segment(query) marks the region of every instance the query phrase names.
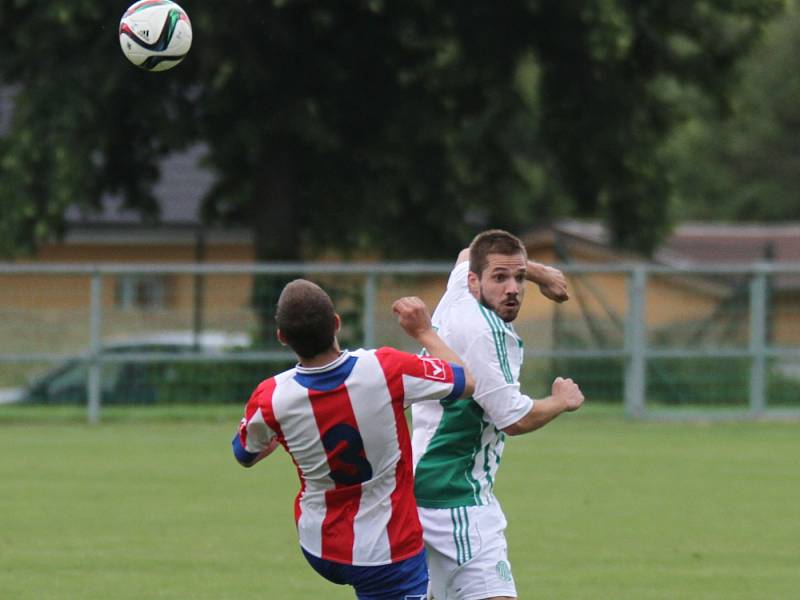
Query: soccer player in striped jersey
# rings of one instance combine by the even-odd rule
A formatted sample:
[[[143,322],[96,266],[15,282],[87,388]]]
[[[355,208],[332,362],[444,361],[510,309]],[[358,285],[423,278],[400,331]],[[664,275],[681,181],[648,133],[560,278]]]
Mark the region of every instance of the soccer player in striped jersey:
[[[320,287],[306,280],[295,280],[285,287],[278,301],[276,317],[279,340],[293,349],[299,361],[296,367],[263,381],[252,394],[232,444],[236,459],[246,467],[254,465],[280,445],[288,451],[297,467],[301,485],[294,509],[301,550],[312,567],[330,582],[352,585],[359,600],[425,600],[428,583],[425,549],[413,491],[411,443],[403,409],[418,400],[449,400],[471,395],[475,384],[456,356],[435,333],[425,303],[414,297],[401,298],[392,305],[402,329],[431,352],[428,358],[391,349],[342,351],[335,336],[342,325],[329,296]]]
[[[433,315],[433,323],[442,339],[458,354],[475,377],[476,387],[473,396],[459,400],[449,398],[412,406],[416,496],[428,555],[432,597],[436,600],[480,600],[517,597],[504,534],[506,519],[492,492],[506,437],[536,430],[564,412],[578,409],[584,400],[581,391],[571,379],[556,378],[549,397],[534,400],[520,391],[519,377],[523,356],[523,342],[511,325],[521,309],[527,279],[538,284],[543,295],[558,302],[568,299],[565,277],[559,270],[527,260],[527,252],[519,239],[503,230],[490,230],[477,235],[468,248],[462,251],[450,276],[446,290]]]

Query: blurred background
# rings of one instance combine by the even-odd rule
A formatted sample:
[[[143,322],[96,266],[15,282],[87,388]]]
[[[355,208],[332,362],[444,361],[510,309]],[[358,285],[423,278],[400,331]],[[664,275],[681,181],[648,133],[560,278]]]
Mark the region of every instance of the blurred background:
[[[531,297],[518,325],[528,343],[526,377],[541,395],[551,374],[578,374],[593,399],[626,404],[629,414],[664,405],[733,407],[756,415],[770,408],[800,408],[800,180],[800,78],[795,59],[800,41],[800,8],[795,0],[587,2],[348,2],[338,6],[306,1],[240,2],[228,9],[186,0],[195,33],[192,51],[180,66],[163,73],[142,72],[122,58],[115,26],[125,6],[118,2],[8,0],[0,3],[0,252],[0,400],[63,403],[239,402],[265,373],[292,363],[275,345],[272,315],[277,294],[288,279],[305,274],[326,282],[347,320],[343,345],[403,344],[387,308],[400,293],[416,293],[435,306],[454,256],[482,228],[503,227],[522,237],[533,259],[568,267],[573,299],[561,307]],[[635,283],[632,264],[647,270]]]
[[[457,0],[239,0],[225,3],[181,0],[193,24],[193,47],[180,65],[159,74],[138,70],[120,52],[118,25],[128,0],[0,0],[0,598],[91,599],[352,598],[310,572],[297,549],[291,506],[297,487],[295,469],[282,451],[252,471],[238,470],[229,453],[230,439],[254,385],[295,362],[275,341],[273,315],[277,295],[286,281],[303,275],[328,289],[344,319],[343,347],[394,345],[415,352],[389,312],[392,299],[414,293],[434,307],[458,252],[483,228],[503,227],[520,236],[532,259],[556,265],[568,275],[571,300],[556,306],[531,286],[516,326],[526,344],[521,388],[534,397],[546,395],[556,374],[574,377],[589,399],[582,410],[507,446],[497,490],[508,516],[511,559],[521,596],[563,600],[790,599],[800,590],[800,434],[800,2],[796,0]]]

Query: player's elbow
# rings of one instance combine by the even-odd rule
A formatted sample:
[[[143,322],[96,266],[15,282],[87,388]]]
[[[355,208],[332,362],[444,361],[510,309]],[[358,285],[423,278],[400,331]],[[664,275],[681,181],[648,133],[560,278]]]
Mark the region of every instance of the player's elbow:
[[[506,434],[510,436],[514,436],[521,435],[529,431],[520,420],[519,421],[508,426],[502,430]]]
[[[515,436],[532,432],[541,427],[544,424],[538,419],[537,419],[535,414],[528,413],[516,422],[501,430],[508,435]]]
[[[238,434],[232,439],[232,448],[234,457],[236,460],[242,467],[249,468],[253,466],[257,462],[258,454],[247,451],[242,444]]]

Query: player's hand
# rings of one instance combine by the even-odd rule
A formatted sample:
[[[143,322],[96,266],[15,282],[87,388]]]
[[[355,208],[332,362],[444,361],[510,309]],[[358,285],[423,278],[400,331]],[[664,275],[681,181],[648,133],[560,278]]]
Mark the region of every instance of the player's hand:
[[[556,302],[561,303],[569,299],[567,284],[565,276],[560,270],[553,267],[542,265],[542,273],[540,274],[538,283],[541,294],[547,298]]]
[[[578,385],[572,379],[557,377],[552,384],[552,397],[562,398],[565,403],[567,411],[574,411],[581,407],[584,401],[584,397]]]
[[[400,298],[393,303],[392,308],[393,312],[397,315],[399,324],[409,336],[415,339],[432,329],[431,318],[426,305],[419,297],[413,296],[409,296]]]

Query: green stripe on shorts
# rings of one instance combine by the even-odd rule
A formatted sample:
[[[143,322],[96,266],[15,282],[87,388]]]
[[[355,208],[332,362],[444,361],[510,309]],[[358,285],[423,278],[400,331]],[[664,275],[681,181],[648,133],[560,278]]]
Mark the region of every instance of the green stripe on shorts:
[[[456,549],[456,561],[459,566],[463,564],[472,558],[472,554],[471,545],[469,537],[469,519],[468,512],[466,507],[450,508],[451,520],[453,524],[453,538]]]

